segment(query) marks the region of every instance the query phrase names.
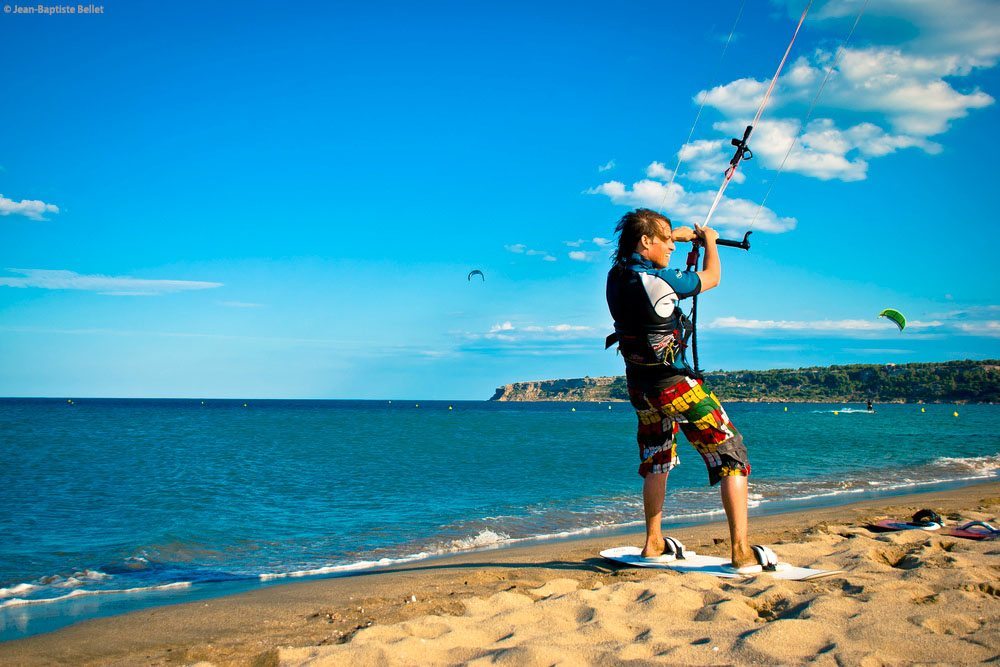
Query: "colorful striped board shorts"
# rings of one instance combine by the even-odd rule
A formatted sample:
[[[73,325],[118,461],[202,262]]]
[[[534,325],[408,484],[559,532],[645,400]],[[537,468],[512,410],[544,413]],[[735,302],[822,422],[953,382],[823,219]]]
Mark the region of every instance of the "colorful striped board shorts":
[[[715,395],[705,390],[702,381],[680,375],[671,375],[651,382],[628,380],[629,397],[638,419],[637,438],[641,463],[637,472],[644,477],[651,473],[666,473],[680,463],[676,450],[676,434],[680,429],[703,458],[708,471],[710,485],[715,485],[725,476],[749,476],[751,468],[742,436],[731,421]]]

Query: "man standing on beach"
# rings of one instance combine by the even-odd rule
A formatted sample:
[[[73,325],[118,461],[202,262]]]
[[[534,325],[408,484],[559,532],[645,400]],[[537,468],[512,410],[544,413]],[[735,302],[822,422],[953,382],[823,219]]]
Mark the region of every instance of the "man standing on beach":
[[[750,465],[742,437],[714,395],[703,387],[702,381],[687,362],[685,352],[693,327],[678,305],[680,301],[718,286],[722,274],[716,241],[719,234],[709,227],[673,229],[669,218],[642,207],[623,216],[617,224],[618,246],[607,282],[607,300],[615,325],[615,334],[609,338],[609,345],[616,341],[625,360],[629,399],[638,416],[639,474],[644,478],[643,495],[647,538],[641,555],[646,561],[663,562],[675,558],[677,546],[665,540],[662,531],[662,509],[669,470],[679,463],[675,439],[679,427],[705,461],[711,486],[721,482],[721,495],[730,530],[733,567],[738,569],[768,564],[774,554],[768,550],[749,547],[747,505]],[[676,242],[692,242],[696,240],[704,245],[705,257],[702,271],[666,269]]]

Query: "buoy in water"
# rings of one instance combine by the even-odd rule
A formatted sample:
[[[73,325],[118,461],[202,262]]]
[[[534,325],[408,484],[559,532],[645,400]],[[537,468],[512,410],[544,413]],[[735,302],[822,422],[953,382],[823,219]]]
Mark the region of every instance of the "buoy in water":
[[[453,410],[453,406],[450,406],[449,404],[448,408],[449,412],[451,410]]]
[[[953,411],[953,416],[956,417],[960,416],[959,415],[959,414],[956,410],[954,413]]]
[[[574,408],[571,408],[571,412],[575,412],[576,410],[575,406]]]
[[[785,406],[783,411],[786,412],[787,412],[787,406]]]
[[[924,407],[921,407],[921,413],[925,413],[926,411]]]
[[[839,411],[834,411],[833,413],[834,415],[838,415],[840,414]]]

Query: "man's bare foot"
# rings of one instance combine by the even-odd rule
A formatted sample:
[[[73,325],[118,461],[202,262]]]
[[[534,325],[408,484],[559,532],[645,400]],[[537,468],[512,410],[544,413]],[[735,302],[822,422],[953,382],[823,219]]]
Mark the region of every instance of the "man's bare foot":
[[[738,568],[755,565],[759,564],[755,555],[749,547],[745,547],[744,549],[738,549],[734,548],[731,553],[732,559],[732,565],[734,568]]]
[[[654,538],[648,537],[645,546],[640,554],[642,558],[656,558],[666,553],[666,540],[661,536]],[[750,558],[753,558],[752,553]]]

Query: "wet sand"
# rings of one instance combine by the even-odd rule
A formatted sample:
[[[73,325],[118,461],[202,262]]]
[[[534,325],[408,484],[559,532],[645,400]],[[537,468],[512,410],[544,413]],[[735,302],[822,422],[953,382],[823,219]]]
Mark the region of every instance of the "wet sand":
[[[781,558],[795,565],[844,570],[843,574],[805,582],[779,581],[764,575],[733,581],[710,576],[617,567],[596,555],[603,548],[643,542],[640,534],[572,540],[485,551],[426,561],[365,575],[291,583],[241,594],[86,621],[59,631],[0,644],[0,664],[161,665],[208,663],[219,665],[358,665],[499,664],[519,665],[658,664],[824,664],[888,665],[920,663],[977,663],[1000,658],[1000,541],[971,541],[920,531],[875,534],[862,526],[884,517],[906,518],[922,507],[936,509],[951,525],[974,519],[996,524],[1000,510],[1000,483],[992,482],[954,490],[866,501],[849,505],[752,518],[753,542],[771,545]],[[727,532],[724,522],[667,531],[701,554],[728,555]]]

